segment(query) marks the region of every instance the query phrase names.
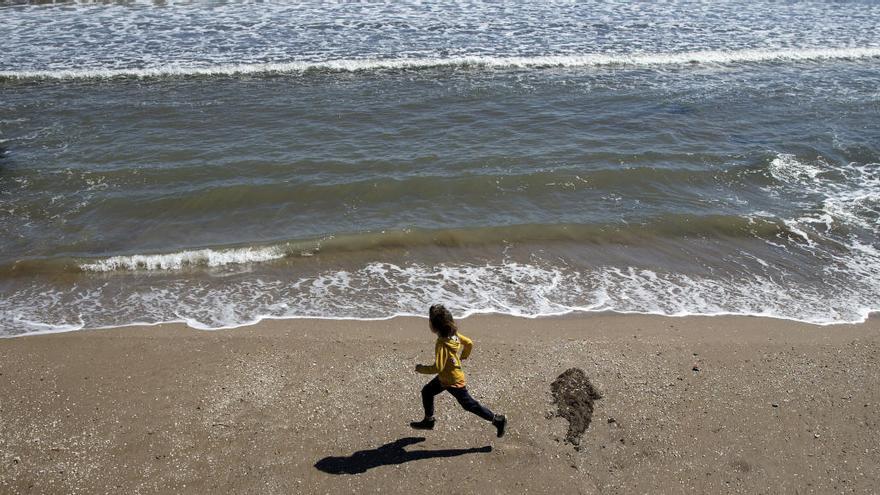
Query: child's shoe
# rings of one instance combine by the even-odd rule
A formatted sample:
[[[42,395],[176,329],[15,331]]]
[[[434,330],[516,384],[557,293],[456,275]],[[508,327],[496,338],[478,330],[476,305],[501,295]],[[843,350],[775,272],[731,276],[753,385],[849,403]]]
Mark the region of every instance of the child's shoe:
[[[435,423],[435,419],[431,418],[426,418],[422,420],[417,422],[410,422],[410,426],[415,429],[428,430],[433,430]]]
[[[507,419],[504,415],[496,414],[491,423],[496,427],[497,431],[497,437],[503,437],[505,433]]]

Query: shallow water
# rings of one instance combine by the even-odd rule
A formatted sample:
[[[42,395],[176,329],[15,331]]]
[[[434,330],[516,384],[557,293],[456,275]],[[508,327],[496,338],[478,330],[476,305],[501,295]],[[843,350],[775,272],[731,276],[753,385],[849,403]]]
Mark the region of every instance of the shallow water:
[[[880,168],[878,5],[858,3],[620,5],[591,3],[499,7],[494,5],[312,6],[227,4],[2,6],[0,69],[0,326],[4,334],[179,320],[201,329],[235,326],[271,317],[385,318],[396,314],[422,314],[429,303],[445,301],[458,315],[490,311],[531,316],[585,310],[683,314],[758,314],[821,323],[860,321],[875,309],[880,291]]]

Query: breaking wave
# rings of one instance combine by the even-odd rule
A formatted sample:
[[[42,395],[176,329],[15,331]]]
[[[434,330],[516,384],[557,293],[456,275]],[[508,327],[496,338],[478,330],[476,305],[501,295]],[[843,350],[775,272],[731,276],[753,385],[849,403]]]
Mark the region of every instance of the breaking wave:
[[[880,47],[856,47],[852,48],[824,48],[768,50],[749,49],[728,51],[718,50],[660,53],[562,55],[552,56],[469,56],[434,58],[342,59],[337,60],[234,64],[226,64],[204,67],[168,64],[153,67],[112,69],[106,68],[34,70],[0,70],[0,80],[86,80],[91,79],[189,77],[289,74],[316,72],[359,72],[389,70],[416,70],[444,68],[523,69],[559,68],[679,66],[690,64],[721,64],[869,59],[880,57]]]
[[[122,256],[114,256],[79,265],[85,271],[105,272],[105,271],[142,269],[147,270],[169,270],[180,269],[186,266],[194,266],[201,265],[211,267],[216,267],[232,264],[255,263],[273,260],[284,257],[285,253],[278,248],[271,247],[267,248],[245,248],[221,250],[204,249],[198,250],[187,250],[175,253]]]
[[[633,267],[599,267],[585,272],[539,263],[442,264],[437,266],[372,262],[353,270],[329,270],[288,280],[255,278],[225,281],[221,284],[180,280],[157,287],[148,284],[139,288],[104,285],[92,289],[78,288],[68,291],[35,286],[0,300],[0,335],[170,322],[182,322],[193,328],[207,330],[247,326],[265,319],[317,318],[328,319],[385,319],[397,316],[422,316],[427,305],[442,300],[460,317],[481,313],[497,313],[531,318],[578,312],[613,312],[676,316],[699,315],[749,315],[787,319],[823,325],[861,322],[880,307],[876,306],[877,282],[865,280],[872,287],[821,287],[793,282],[768,273],[733,275],[723,278],[671,273]],[[865,253],[866,273],[876,274],[876,253]]]
[[[649,245],[661,238],[674,239],[691,236],[708,236],[726,238],[753,238],[796,242],[804,240],[801,232],[787,227],[785,222],[761,215],[743,217],[731,215],[700,215],[668,214],[643,223],[577,224],[527,224],[473,228],[439,229],[408,229],[333,235],[313,239],[295,240],[260,246],[190,249],[167,253],[134,254],[94,258],[38,258],[21,260],[6,266],[0,266],[0,274],[19,276],[65,272],[166,271],[271,262],[289,258],[297,258],[344,253],[373,252],[427,248],[459,248],[477,246],[504,246],[512,244],[543,245],[558,243],[574,243],[580,245]]]

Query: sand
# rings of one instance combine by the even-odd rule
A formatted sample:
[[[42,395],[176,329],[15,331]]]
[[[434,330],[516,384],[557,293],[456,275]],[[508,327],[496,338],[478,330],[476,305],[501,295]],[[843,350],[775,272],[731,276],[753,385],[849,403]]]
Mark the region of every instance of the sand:
[[[430,377],[414,373],[414,364],[430,362],[434,342],[424,319],[404,318],[375,322],[303,320],[271,321],[236,330],[204,332],[173,324],[0,339],[0,493],[443,493],[873,493],[880,487],[880,322],[875,317],[864,324],[821,327],[777,320],[743,317],[696,317],[674,318],[628,315],[585,315],[530,320],[496,315],[462,319],[461,331],[475,340],[474,355],[464,363],[472,396],[509,417],[508,435],[498,440],[491,425],[460,409],[449,393],[438,396],[436,430],[412,431],[407,422],[422,418],[418,391]],[[593,402],[591,423],[576,444],[566,441],[570,425],[553,402],[550,384],[569,368],[580,368],[602,396]]]

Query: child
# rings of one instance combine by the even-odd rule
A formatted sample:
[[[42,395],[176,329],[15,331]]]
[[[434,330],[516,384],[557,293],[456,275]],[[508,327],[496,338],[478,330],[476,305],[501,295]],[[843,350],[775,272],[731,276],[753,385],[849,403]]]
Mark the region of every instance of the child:
[[[472,349],[473,341],[457,332],[457,327],[450,312],[443,305],[437,304],[429,308],[429,323],[431,331],[438,335],[435,347],[435,365],[416,365],[416,371],[425,374],[438,374],[429,383],[424,386],[421,392],[425,415],[424,420],[409,423],[413,428],[431,430],[435,425],[434,410],[434,397],[445,390],[455,397],[463,408],[492,423],[497,428],[497,438],[504,435],[507,421],[505,416],[493,413],[470,396],[466,388],[465,376],[461,368],[460,360],[467,359]],[[461,357],[457,356],[461,349]]]

